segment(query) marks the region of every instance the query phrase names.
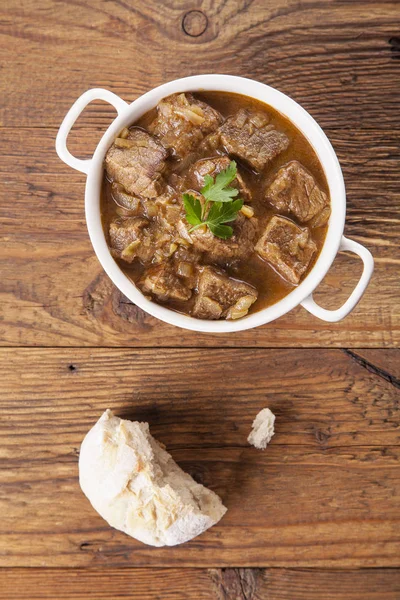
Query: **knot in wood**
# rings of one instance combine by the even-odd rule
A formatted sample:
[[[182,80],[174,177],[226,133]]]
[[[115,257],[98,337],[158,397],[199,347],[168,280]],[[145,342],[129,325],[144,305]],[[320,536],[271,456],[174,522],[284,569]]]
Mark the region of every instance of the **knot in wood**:
[[[192,10],[184,14],[182,21],[182,28],[185,34],[191,37],[198,37],[202,35],[206,30],[208,25],[208,19],[206,15],[201,11],[197,10]]]
[[[315,437],[318,443],[323,444],[324,444],[329,440],[330,436],[330,434],[321,430],[317,429],[315,432]]]

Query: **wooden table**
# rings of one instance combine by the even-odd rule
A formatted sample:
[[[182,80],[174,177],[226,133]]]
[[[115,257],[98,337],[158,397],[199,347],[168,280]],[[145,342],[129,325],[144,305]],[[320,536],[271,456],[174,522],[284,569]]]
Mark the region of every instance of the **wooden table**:
[[[1,275],[1,372],[0,599],[92,599],[395,600],[400,598],[400,472],[399,249],[400,5],[399,1],[232,1],[36,0],[4,0],[1,10]],[[208,71],[248,76],[276,87],[302,104],[325,129],[341,160],[348,192],[347,235],[371,248],[377,267],[367,293],[352,315],[334,326],[317,320],[299,308],[270,325],[238,334],[211,336],[175,329],[143,313],[114,288],[97,261],[87,235],[83,207],[84,177],[60,163],[53,146],[60,121],[74,100],[89,87],[107,87],[129,101],[158,84],[178,77]],[[76,475],[81,439],[107,406],[119,415],[150,422],[152,432],[192,476],[220,494],[229,510],[219,525],[182,547],[149,548],[108,527],[81,493]],[[108,105],[97,102],[89,107],[69,137],[72,153],[89,157],[114,114]],[[362,267],[355,257],[340,255],[318,291],[317,298],[325,307],[337,307],[349,294]],[[257,411],[267,405],[276,413],[276,435],[265,453],[249,447],[245,440]]]

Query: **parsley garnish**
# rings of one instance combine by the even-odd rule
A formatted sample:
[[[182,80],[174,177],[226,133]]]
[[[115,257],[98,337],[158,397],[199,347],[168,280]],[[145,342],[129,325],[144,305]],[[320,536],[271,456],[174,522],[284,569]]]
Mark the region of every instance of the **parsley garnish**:
[[[237,196],[239,192],[236,188],[228,187],[231,182],[236,178],[237,170],[235,161],[231,161],[228,167],[224,170],[217,174],[214,181],[210,175],[206,175],[204,179],[204,185],[200,192],[206,200],[216,202],[230,202],[233,198]]]
[[[234,221],[243,205],[243,200],[239,199],[233,199],[239,194],[238,190],[228,186],[236,177],[237,170],[235,161],[231,161],[228,167],[215,176],[215,181],[210,175],[206,175],[204,179],[204,185],[200,192],[204,199],[203,205],[199,199],[188,193],[183,193],[183,201],[186,212],[186,219],[193,227],[188,231],[190,232],[202,226],[206,225],[215,236],[224,239],[230,238],[233,234],[233,228],[224,224]],[[210,202],[214,203],[208,211]]]

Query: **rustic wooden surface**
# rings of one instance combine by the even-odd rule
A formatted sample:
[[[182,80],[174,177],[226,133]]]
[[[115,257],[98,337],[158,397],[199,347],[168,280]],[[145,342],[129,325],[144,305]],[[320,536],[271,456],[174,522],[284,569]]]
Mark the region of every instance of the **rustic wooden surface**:
[[[88,346],[271,346],[394,347],[400,341],[399,154],[400,37],[399,2],[298,2],[287,0],[268,2],[227,1],[164,2],[104,1],[5,0],[1,10],[2,76],[0,84],[1,170],[4,181],[1,191],[2,247],[1,255],[3,320],[0,324],[1,345]],[[274,323],[235,335],[202,335],[165,326],[130,304],[109,282],[92,251],[85,226],[83,204],[84,176],[63,165],[53,150],[57,128],[73,101],[89,87],[108,87],[129,102],[152,87],[175,77],[212,71],[244,75],[271,84],[299,101],[327,131],[343,167],[349,199],[345,233],[371,248],[377,267],[367,293],[353,314],[339,324],[328,325],[298,308]],[[113,117],[113,109],[101,101],[90,106],[78,122],[71,138],[70,148],[77,156],[90,156],[100,136]],[[357,257],[339,257],[316,296],[325,307],[337,307],[348,296],[362,268]],[[183,17],[196,8],[207,16],[208,24],[201,36],[202,16],[188,16],[182,28]]]
[[[158,599],[231,600],[396,600],[400,599],[400,350],[399,185],[400,1],[386,1],[206,0],[156,2],[127,0],[6,0],[1,4],[0,209],[0,354],[3,374],[0,398],[0,600]],[[331,139],[343,169],[349,198],[345,234],[369,247],[377,266],[368,291],[351,317],[330,326],[298,308],[274,323],[241,334],[216,336],[187,332],[163,324],[144,314],[113,287],[94,256],[86,230],[83,205],[84,177],[59,161],[54,149],[56,130],[73,101],[89,87],[108,87],[129,102],[156,85],[178,77],[205,72],[230,73],[255,78],[288,93],[315,117]],[[77,478],[78,448],[87,430],[107,406],[121,416],[149,421],[153,434],[165,444],[182,467],[222,496],[229,510],[219,525],[182,547],[151,549],[107,527],[80,491]],[[70,135],[69,147],[78,157],[89,157],[114,114],[110,107],[100,101],[89,106]],[[323,306],[335,308],[348,296],[362,268],[356,257],[340,255],[315,296]],[[258,452],[245,443],[254,416],[266,405],[276,413],[276,435],[266,452]]]
[[[378,567],[398,566],[400,545],[399,459],[400,455],[399,396],[400,382],[353,351],[322,349],[282,350],[204,349],[18,349],[1,351],[3,390],[0,400],[3,469],[0,496],[2,564],[9,567],[186,566]],[[123,417],[148,421],[156,438],[163,442],[182,467],[221,496],[229,510],[219,525],[184,546],[158,549],[145,546],[108,527],[79,490],[77,471],[79,445],[86,432],[107,406]],[[276,414],[276,434],[266,452],[255,451],[246,441],[255,414],[266,405]],[[399,350],[380,350],[383,362],[390,364],[399,359]]]
[[[71,600],[107,600],[119,598],[131,600],[322,600],[397,600],[400,596],[400,575],[397,570],[389,569],[338,570],[302,569],[245,569],[241,568],[213,569],[186,569],[183,578],[181,568],[155,569],[150,573],[149,569],[119,569],[105,568],[101,570],[63,569],[42,569],[32,568],[3,570],[0,574],[0,600]]]

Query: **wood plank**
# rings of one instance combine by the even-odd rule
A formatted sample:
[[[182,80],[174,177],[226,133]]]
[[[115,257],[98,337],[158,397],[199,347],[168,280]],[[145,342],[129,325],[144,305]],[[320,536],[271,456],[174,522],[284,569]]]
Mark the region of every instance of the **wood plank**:
[[[3,369],[0,434],[1,479],[0,494],[2,566],[50,566],[54,567],[115,566],[226,566],[339,567],[398,566],[400,551],[399,522],[399,482],[398,471],[400,452],[398,388],[341,350],[265,350],[211,349],[205,353],[201,350],[37,349],[1,349]],[[77,477],[78,448],[86,432],[107,406],[121,416],[150,422],[152,433],[164,443],[185,470],[221,495],[229,510],[221,523],[185,546],[166,549],[149,548],[108,527],[80,492]],[[256,451],[245,442],[256,413],[268,405],[277,416],[275,437],[266,452]],[[387,349],[388,365],[397,351]]]
[[[71,175],[70,170],[62,166],[54,152],[54,130],[29,128],[16,131],[5,129],[3,139],[4,151],[1,168],[5,184],[0,212],[2,220],[2,291],[0,299],[3,318],[0,327],[1,345],[28,345],[189,346],[339,346],[358,347],[397,346],[400,340],[400,278],[399,273],[400,251],[396,242],[398,226],[397,207],[400,195],[393,187],[397,172],[391,157],[396,151],[396,138],[387,139],[374,168],[373,180],[367,193],[367,168],[361,176],[347,163],[350,193],[346,235],[359,240],[370,248],[376,258],[376,270],[368,291],[360,304],[348,318],[340,323],[331,325],[318,320],[299,308],[275,322],[256,330],[230,335],[204,335],[184,331],[164,324],[145,314],[120,294],[102,271],[90,245],[84,220],[83,195],[83,177]],[[339,306],[349,295],[361,268],[357,259],[340,255],[315,295],[322,305],[331,308]],[[359,167],[368,162],[370,149],[363,151],[367,137],[372,138],[376,153],[386,134],[378,131],[365,137],[357,150],[350,135],[340,141],[340,157],[361,152]],[[82,135],[94,145],[96,135],[85,129]],[[379,175],[387,169],[384,194]],[[75,139],[76,147],[83,149],[82,137]],[[41,157],[34,154],[37,146],[41,146]]]
[[[247,569],[212,570],[218,590],[218,600],[319,600],[373,600],[397,600],[399,596],[400,584],[398,570],[380,569],[347,570],[293,569],[267,569],[263,570]]]
[[[364,366],[374,372],[380,373],[384,377],[395,384],[399,385],[400,379],[400,360],[399,351],[397,352],[387,354],[386,352],[382,353],[377,349],[358,349],[357,351],[352,353],[356,360],[360,359],[359,361],[362,366]]]
[[[398,600],[400,592],[400,569],[331,570],[311,569],[245,569],[237,568],[203,570],[199,569],[151,569],[137,568],[92,570],[88,569],[45,569],[35,568],[25,569],[0,569],[0,600],[86,600],[92,598],[98,600],[114,600],[118,597],[130,600],[225,600],[321,600],[322,593],[325,600]]]
[[[138,600],[216,600],[217,596],[212,578],[206,570],[192,569],[113,569],[105,568],[100,570],[66,569],[32,569],[0,569],[0,600],[56,600],[115,600],[119,598]]]
[[[339,323],[331,324],[319,320],[299,307],[275,321],[259,328],[232,334],[199,334],[168,325],[143,312],[116,289],[98,264],[85,233],[84,239],[77,242],[62,233],[54,244],[27,240],[23,243],[6,242],[1,261],[2,278],[0,334],[1,346],[72,346],[181,347],[185,346],[248,347],[376,347],[398,347],[400,339],[398,287],[397,286],[399,269],[393,264],[378,264],[370,286],[361,302],[351,315]],[[345,257],[339,257],[318,290],[316,297],[323,307],[332,308],[339,307],[351,292],[360,265]]]
[[[277,0],[272,4],[258,0],[249,4],[243,0],[236,2],[198,2],[194,5],[206,15],[209,25],[202,35],[193,38],[185,33],[181,23],[190,8],[175,0],[162,5],[154,0],[141,4],[119,1],[103,3],[98,0],[75,1],[56,4],[50,0],[27,0],[23,6],[8,0],[2,4],[1,39],[4,66],[1,87],[3,105],[0,114],[1,124],[8,126],[58,126],[61,117],[80,93],[89,87],[106,86],[129,100],[163,82],[183,76],[207,72],[223,72],[252,77],[277,87],[301,102],[325,127],[332,126],[351,130],[378,125],[391,131],[398,116],[396,97],[400,85],[396,74],[398,50],[394,40],[399,29],[398,3],[360,0],[339,4],[322,0],[300,4],[290,0]],[[108,118],[103,105],[99,105],[93,116],[93,122],[102,123]],[[54,64],[58,70],[55,85]]]

